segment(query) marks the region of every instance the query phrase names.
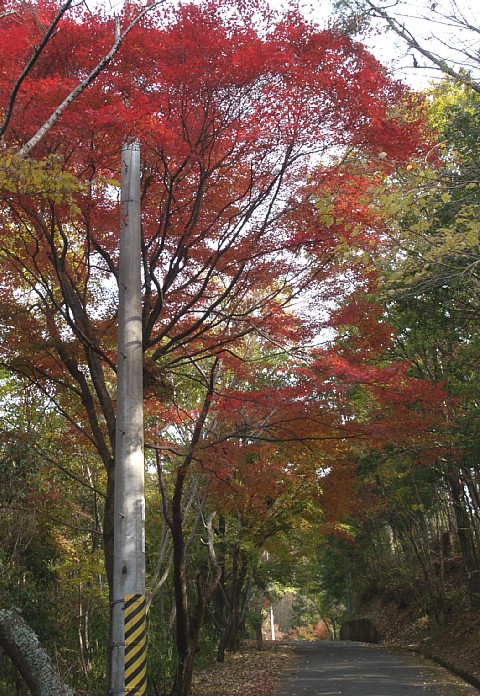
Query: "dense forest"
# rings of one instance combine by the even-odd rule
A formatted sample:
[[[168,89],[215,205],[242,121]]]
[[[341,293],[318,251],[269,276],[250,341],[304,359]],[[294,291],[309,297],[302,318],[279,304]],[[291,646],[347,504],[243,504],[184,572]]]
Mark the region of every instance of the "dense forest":
[[[340,623],[373,597],[383,597],[403,608],[414,604],[424,624],[444,626],[452,617],[480,611],[479,309],[480,97],[478,44],[456,42],[457,53],[438,54],[400,20],[369,0],[340,3],[324,29],[294,9],[274,10],[262,1],[206,0],[199,3],[126,3],[116,14],[76,2],[1,0],[0,5],[0,637],[0,692],[6,696],[36,693],[38,681],[52,678],[52,693],[99,696],[110,691],[110,608],[115,569],[114,524],[121,147],[127,141],[141,143],[141,256],[145,478],[145,549],[148,683],[137,694],[189,696],[195,667],[224,657],[246,636],[260,639],[271,608],[288,596],[290,604],[284,632],[294,638],[337,637]],[[417,66],[439,70],[435,85],[417,92],[393,76],[367,48],[382,22]],[[433,5],[443,23],[478,37],[478,21]],[[28,664],[12,633],[18,627],[45,662]]]

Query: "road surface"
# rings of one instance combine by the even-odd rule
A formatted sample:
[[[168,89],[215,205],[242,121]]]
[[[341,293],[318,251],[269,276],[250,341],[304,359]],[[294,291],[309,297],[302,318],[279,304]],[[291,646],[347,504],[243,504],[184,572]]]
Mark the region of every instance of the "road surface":
[[[342,641],[327,641],[309,642],[303,641],[298,643],[295,659],[281,678],[280,685],[274,696],[448,696],[469,696],[480,692],[440,667],[409,654],[395,653],[380,646]]]

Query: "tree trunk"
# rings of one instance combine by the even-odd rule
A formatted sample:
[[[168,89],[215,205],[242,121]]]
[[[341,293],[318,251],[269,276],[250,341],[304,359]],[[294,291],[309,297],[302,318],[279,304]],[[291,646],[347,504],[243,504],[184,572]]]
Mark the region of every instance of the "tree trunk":
[[[237,646],[240,629],[244,623],[251,582],[246,583],[248,567],[248,559],[241,549],[240,543],[238,541],[227,549],[230,555],[231,565],[231,570],[227,573],[227,552],[225,552],[222,564],[222,577],[216,593],[216,625],[221,629],[221,634],[216,658],[217,662],[223,662],[225,657],[225,651],[234,650]],[[241,521],[239,516],[237,536],[240,537]],[[223,523],[223,537],[225,537],[225,523]]]
[[[189,621],[189,626],[188,639],[183,651],[179,656],[179,661],[171,694],[171,696],[190,696],[191,694],[194,665],[196,655],[200,648],[199,640],[205,609],[207,598],[203,593],[199,582],[197,582],[199,592],[195,609],[193,615]]]
[[[214,578],[211,582],[211,586],[207,591],[203,588],[199,578],[197,578],[197,604],[192,616],[189,616],[187,591],[185,558],[186,552],[182,505],[185,484],[194,455],[195,449],[199,442],[212,400],[217,360],[215,360],[211,368],[209,382],[202,409],[194,428],[189,448],[181,464],[177,469],[170,511],[159,455],[157,458],[164,516],[171,530],[173,547],[173,574],[176,615],[176,644],[178,655],[178,663],[171,696],[190,696],[195,656],[199,649],[199,637],[207,602],[220,580],[220,570],[217,565],[213,545],[212,514],[207,525],[209,555],[215,572]]]
[[[49,657],[41,645],[37,636],[15,609],[1,609],[0,614],[0,645],[12,661],[31,691],[33,696],[74,696],[74,691],[62,681]]]
[[[192,681],[187,676],[189,669],[193,669],[193,664],[195,653],[191,654],[190,633],[190,625],[188,613],[188,607],[185,562],[184,539],[183,524],[179,505],[173,505],[172,516],[173,520],[172,529],[173,551],[173,570],[176,616],[176,644],[179,662],[172,694],[183,696],[188,694],[188,683]]]
[[[243,617],[240,611],[242,589],[244,589],[247,566],[246,561],[239,563],[240,548],[236,547],[232,553],[232,574],[230,590],[226,607],[226,612],[228,617],[220,638],[216,661],[221,663],[224,662],[226,650],[233,650],[236,646],[238,639],[238,635]],[[227,598],[227,588],[223,587],[223,595]]]
[[[213,546],[213,534],[212,527],[213,515],[211,515],[207,524],[209,553],[213,568],[213,576],[210,580],[203,583],[198,573],[196,580],[197,590],[196,604],[191,616],[184,616],[182,622],[187,630],[185,634],[179,631],[177,615],[177,649],[179,659],[171,696],[190,696],[192,687],[193,670],[196,655],[200,648],[200,632],[202,627],[207,604],[220,581],[221,570],[217,564]],[[180,581],[175,583],[175,592],[177,600],[177,614],[179,609],[183,612],[187,607],[186,583]]]
[[[457,526],[458,540],[464,563],[467,577],[467,584],[470,602],[472,609],[478,609],[480,606],[480,560],[475,545],[469,517],[465,507],[464,495],[462,483],[457,472],[453,471],[448,476],[448,481],[452,498],[453,505]]]
[[[263,634],[262,630],[263,618],[263,594],[260,594],[258,590],[252,598],[251,605],[251,623],[254,629],[255,633],[256,646],[258,650],[263,650],[264,646],[263,641]]]
[[[15,677],[15,690],[16,696],[30,696],[31,692],[21,675],[17,673]]]
[[[240,548],[237,543],[231,551],[232,564],[231,577],[231,587],[229,593],[225,581],[225,563],[223,567],[223,582],[219,597],[224,600],[224,605],[222,614],[226,615],[226,620],[221,635],[217,654],[216,661],[220,663],[224,662],[226,649],[231,646],[237,624],[239,600],[237,588],[238,588],[238,564]]]

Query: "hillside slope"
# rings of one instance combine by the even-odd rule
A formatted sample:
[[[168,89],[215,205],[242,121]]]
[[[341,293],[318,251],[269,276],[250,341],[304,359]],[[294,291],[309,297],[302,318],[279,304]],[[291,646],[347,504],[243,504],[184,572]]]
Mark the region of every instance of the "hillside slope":
[[[377,598],[362,607],[361,616],[372,619],[380,634],[382,643],[397,648],[411,650],[436,661],[468,681],[480,690],[480,612],[474,612],[461,607],[439,625],[415,606],[400,609],[395,602],[386,602],[381,598]]]

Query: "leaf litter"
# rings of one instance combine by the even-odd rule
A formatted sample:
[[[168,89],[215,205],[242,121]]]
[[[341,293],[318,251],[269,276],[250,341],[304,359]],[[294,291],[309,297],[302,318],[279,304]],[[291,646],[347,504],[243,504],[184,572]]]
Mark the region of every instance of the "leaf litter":
[[[192,696],[273,696],[280,674],[284,672],[293,657],[294,646],[278,642],[273,643],[268,642],[261,651],[253,644],[245,643],[239,651],[227,655],[224,663],[216,664],[212,667],[198,671],[194,677]]]

